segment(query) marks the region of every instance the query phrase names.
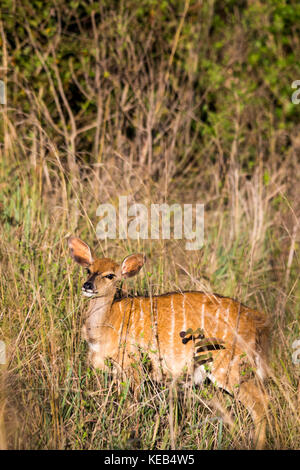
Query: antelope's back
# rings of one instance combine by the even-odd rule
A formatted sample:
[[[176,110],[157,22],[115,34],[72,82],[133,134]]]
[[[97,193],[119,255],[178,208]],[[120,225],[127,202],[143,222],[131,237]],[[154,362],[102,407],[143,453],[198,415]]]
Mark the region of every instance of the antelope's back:
[[[115,326],[120,341],[133,351],[138,347],[153,351],[163,358],[165,367],[172,373],[179,373],[182,368],[191,363],[195,353],[193,341],[183,341],[183,332],[190,330],[194,331],[199,329],[203,331],[204,338],[217,341],[221,345],[219,349],[210,351],[215,361],[221,363],[246,355],[252,358],[260,357],[265,360],[266,341],[267,321],[265,314],[251,309],[232,299],[213,294],[207,294],[199,292],[184,292],[182,293],[172,293],[149,297],[136,297],[123,299],[114,303],[111,314],[111,319]]]

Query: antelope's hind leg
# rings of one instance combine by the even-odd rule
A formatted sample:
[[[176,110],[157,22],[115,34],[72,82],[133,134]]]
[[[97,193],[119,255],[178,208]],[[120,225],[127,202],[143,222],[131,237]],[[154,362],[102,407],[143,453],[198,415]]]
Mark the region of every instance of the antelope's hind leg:
[[[254,440],[255,448],[259,450],[263,449],[265,447],[266,435],[266,429],[267,419],[266,415],[268,404],[268,398],[266,393],[262,389],[263,386],[258,385],[256,379],[252,379],[248,381],[241,384],[237,396],[238,400],[247,408],[253,420],[255,429]]]
[[[263,449],[265,445],[266,433],[266,423],[267,421],[266,414],[268,406],[268,395],[263,389],[263,384],[257,375],[251,372],[250,363],[248,368],[250,373],[245,381],[245,375],[241,376],[241,371],[245,367],[244,360],[237,354],[233,361],[229,351],[221,351],[215,358],[212,368],[212,372],[211,377],[216,385],[229,393],[243,405],[249,412],[254,424],[254,444],[256,449]]]

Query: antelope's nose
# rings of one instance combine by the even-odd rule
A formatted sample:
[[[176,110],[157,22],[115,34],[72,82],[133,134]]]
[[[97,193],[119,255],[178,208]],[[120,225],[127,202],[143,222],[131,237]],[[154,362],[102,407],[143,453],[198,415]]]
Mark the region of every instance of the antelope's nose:
[[[89,281],[85,282],[83,285],[83,289],[88,290],[93,290],[94,288],[93,282]]]

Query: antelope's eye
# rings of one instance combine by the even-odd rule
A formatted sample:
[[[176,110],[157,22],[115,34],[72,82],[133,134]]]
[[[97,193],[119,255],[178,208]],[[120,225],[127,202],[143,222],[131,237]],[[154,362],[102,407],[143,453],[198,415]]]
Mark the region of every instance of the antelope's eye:
[[[87,272],[89,276],[91,273],[90,269],[87,268]]]
[[[117,276],[113,275],[115,274],[109,274],[105,276],[105,278],[112,279]]]

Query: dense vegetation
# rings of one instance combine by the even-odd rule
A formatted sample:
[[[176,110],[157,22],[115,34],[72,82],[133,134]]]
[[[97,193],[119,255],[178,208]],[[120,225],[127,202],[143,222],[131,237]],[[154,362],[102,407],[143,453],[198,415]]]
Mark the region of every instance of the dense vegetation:
[[[74,232],[107,256],[120,260],[133,251],[144,251],[148,259],[147,267],[137,281],[127,283],[134,290],[158,292],[180,289],[208,290],[237,298],[251,307],[266,310],[272,322],[271,365],[274,372],[267,386],[272,398],[269,413],[268,448],[299,448],[299,364],[292,363],[292,342],[300,337],[299,235],[300,105],[292,103],[292,83],[300,77],[300,4],[295,0],[207,0],[124,0],[76,1],[2,0],[0,22],[0,79],[6,83],[7,103],[0,106],[0,293],[1,297],[0,336],[7,345],[7,363],[1,366],[0,446],[12,448],[201,449],[251,448],[251,420],[244,409],[228,397],[220,397],[210,385],[199,390],[191,386],[181,393],[145,380],[138,401],[127,381],[118,384],[108,374],[90,369],[86,363],[86,345],[80,338],[81,314],[86,305],[79,292],[84,276],[70,261],[65,237]],[[185,240],[115,240],[97,241],[95,233],[97,221],[96,208],[105,201],[117,206],[119,195],[127,195],[131,201],[145,203],[205,203],[205,239],[203,248],[193,253],[185,250]]]

